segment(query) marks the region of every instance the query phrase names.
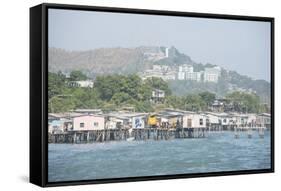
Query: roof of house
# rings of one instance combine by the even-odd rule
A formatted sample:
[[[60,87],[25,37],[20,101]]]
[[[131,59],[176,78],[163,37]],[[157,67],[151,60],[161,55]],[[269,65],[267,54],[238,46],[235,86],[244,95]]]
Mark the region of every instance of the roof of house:
[[[94,114],[80,113],[72,112],[68,112],[66,113],[49,113],[48,116],[49,120],[51,118],[56,118],[63,119],[63,118],[67,119],[71,119],[79,117],[88,116],[103,117],[104,117],[104,115],[98,114]]]
[[[75,109],[74,112],[79,113],[102,113],[102,110],[100,109]]]
[[[195,112],[191,111],[181,110],[179,109],[168,108],[164,109],[164,111],[169,112],[177,112],[183,114],[189,114],[190,113],[191,114],[195,114]]]
[[[206,112],[206,115],[211,115],[219,117],[228,117],[229,116],[230,118],[231,114],[230,113],[226,113],[224,112],[220,113],[214,112]]]
[[[164,93],[166,91],[159,89],[153,89],[153,91]]]
[[[262,113],[258,115],[260,116],[264,116],[271,117],[271,114],[269,113]]]
[[[174,117],[183,116],[183,113],[174,111],[162,111],[158,113],[157,116],[171,118],[169,117]]]
[[[50,117],[61,118],[70,118],[78,116],[79,116],[83,115],[80,113],[70,112],[67,112],[63,113],[49,113],[48,115],[49,119]]]
[[[113,117],[121,119],[128,119],[134,117],[145,116],[148,114],[146,113],[141,113],[135,112],[131,113],[130,111],[130,113],[126,112],[111,112],[113,113],[106,114],[106,116],[111,117]]]

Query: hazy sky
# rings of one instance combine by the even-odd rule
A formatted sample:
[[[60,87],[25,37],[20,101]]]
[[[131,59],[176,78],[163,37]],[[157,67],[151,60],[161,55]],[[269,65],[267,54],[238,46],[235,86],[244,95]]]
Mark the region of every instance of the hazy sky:
[[[256,79],[263,79],[270,81],[270,22],[241,21],[217,19],[196,18],[132,14],[128,14],[97,12],[68,10],[49,9],[49,47],[62,48],[68,50],[85,50],[108,47],[125,47],[152,46],[175,46],[179,51],[188,55],[196,62],[216,64],[230,70],[234,70],[242,74],[247,75]]]

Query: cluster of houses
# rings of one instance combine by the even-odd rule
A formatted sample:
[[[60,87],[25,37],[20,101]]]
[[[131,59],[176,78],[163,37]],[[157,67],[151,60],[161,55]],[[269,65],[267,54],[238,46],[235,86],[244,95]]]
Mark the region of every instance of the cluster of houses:
[[[51,134],[58,134],[71,131],[79,131],[77,132],[97,130],[118,129],[126,129],[130,131],[134,129],[151,128],[195,128],[218,129],[230,130],[236,127],[243,128],[270,128],[271,124],[271,115],[267,113],[257,114],[222,113],[210,112],[201,113],[172,109],[165,109],[156,113],[143,113],[123,111],[104,113],[98,109],[82,109],[64,113],[48,113],[48,132]]]
[[[142,79],[148,79],[146,78],[156,77],[161,78],[164,80],[181,80],[203,82],[212,82],[217,83],[221,74],[221,68],[217,66],[213,67],[205,68],[204,71],[195,72],[193,66],[187,64],[181,65],[177,67],[173,67],[165,65],[159,65],[153,64],[152,69],[148,69],[141,73],[140,75]]]

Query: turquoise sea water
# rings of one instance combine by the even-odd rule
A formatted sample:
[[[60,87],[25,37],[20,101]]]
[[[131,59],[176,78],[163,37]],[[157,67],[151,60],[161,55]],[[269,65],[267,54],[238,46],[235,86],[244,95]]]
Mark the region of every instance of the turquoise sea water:
[[[210,133],[207,138],[199,139],[175,139],[167,141],[155,141],[151,140],[145,141],[130,141],[83,144],[49,144],[48,175],[48,182],[82,180],[127,177],[176,174],[227,171],[245,170],[252,169],[263,169],[270,168],[271,164],[270,141],[270,132],[266,130],[264,138],[259,138],[258,133],[253,131],[253,136],[250,140],[245,133],[241,133],[239,139],[235,139],[233,132]]]

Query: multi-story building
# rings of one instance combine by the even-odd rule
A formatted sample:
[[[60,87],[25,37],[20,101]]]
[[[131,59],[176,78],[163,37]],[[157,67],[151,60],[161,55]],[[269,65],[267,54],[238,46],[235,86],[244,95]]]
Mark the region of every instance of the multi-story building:
[[[201,72],[186,72],[186,80],[190,80],[200,82],[201,80]]]
[[[152,69],[146,70],[141,74],[141,78],[144,80],[148,78],[154,77],[161,78],[164,80],[176,80],[176,71],[171,68],[170,66],[164,65],[154,65],[153,64]]]
[[[193,66],[185,64],[186,65],[183,65],[179,66],[178,71],[178,75],[177,73],[178,80],[184,80],[199,81],[197,82],[201,81],[201,72],[194,72],[193,67]]]
[[[176,73],[172,72],[166,72],[168,73],[164,73],[161,77],[162,79],[166,81],[169,80],[176,80]]]
[[[204,82],[213,82],[217,83],[221,73],[221,68],[217,66],[216,67],[210,68],[205,68],[204,75]]]
[[[193,66],[185,64],[180,66],[179,67],[179,72],[193,72]]]
[[[179,71],[178,74],[178,80],[185,80],[185,72]]]

